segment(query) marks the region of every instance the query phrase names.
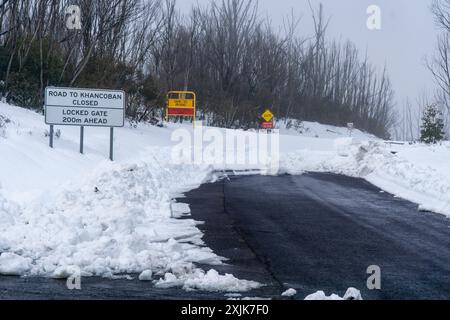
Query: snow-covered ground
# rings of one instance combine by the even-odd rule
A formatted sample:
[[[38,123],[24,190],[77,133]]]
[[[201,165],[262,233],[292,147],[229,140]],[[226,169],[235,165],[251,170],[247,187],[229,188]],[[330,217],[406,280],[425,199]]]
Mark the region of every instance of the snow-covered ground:
[[[281,134],[286,135],[314,138],[327,139],[336,139],[351,136],[358,139],[369,140],[378,140],[377,137],[367,133],[355,129],[350,132],[348,128],[332,126],[333,125],[326,125],[315,122],[311,122],[305,121],[301,122],[301,124],[296,126],[294,120],[290,120],[286,121],[278,121],[277,126],[279,129]]]
[[[47,129],[42,116],[34,112],[0,103],[0,116],[8,120],[0,130],[0,274],[66,277],[78,267],[85,276],[95,275],[113,277],[131,273],[141,274],[141,280],[154,282],[159,287],[179,286],[189,290],[197,289],[230,292],[242,292],[262,285],[251,281],[240,280],[231,275],[220,275],[213,268],[225,261],[204,245],[197,221],[190,219],[173,219],[190,213],[189,208],[172,200],[208,181],[218,179],[214,171],[230,168],[218,165],[174,163],[172,134],[179,129],[193,131],[189,125],[170,124],[166,129],[145,125],[115,129],[115,163],[108,161],[109,131],[103,128],[85,128],[85,155],[78,154],[79,129],[75,127],[58,127],[62,134],[55,142],[55,150],[48,147]],[[355,130],[349,139],[347,128],[339,128],[312,123],[304,123],[308,130],[281,129],[279,173],[300,174],[307,171],[335,172],[363,178],[389,192],[417,203],[425,210],[430,210],[450,216],[450,145],[430,146],[418,145],[390,146],[372,136]],[[203,271],[196,264],[211,265],[211,270]],[[245,165],[239,169],[256,169]]]

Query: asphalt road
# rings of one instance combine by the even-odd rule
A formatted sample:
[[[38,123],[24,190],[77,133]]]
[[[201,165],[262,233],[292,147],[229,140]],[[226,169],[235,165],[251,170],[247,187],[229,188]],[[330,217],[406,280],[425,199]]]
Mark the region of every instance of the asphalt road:
[[[276,177],[250,176],[232,177],[213,184],[207,184],[187,194],[181,201],[191,204],[193,219],[206,222],[199,227],[205,232],[205,243],[218,254],[229,259],[226,265],[214,268],[223,273],[227,272],[241,278],[258,281],[267,285],[261,289],[245,294],[250,297],[267,297],[280,299],[280,293],[289,288],[296,288],[298,300],[318,290],[343,295],[348,287],[360,288],[365,299],[450,299],[450,220],[440,215],[418,211],[416,205],[383,192],[363,180],[328,174],[306,174],[301,176],[282,176]],[[0,277],[0,299],[225,299],[224,293],[188,292],[178,289],[155,289],[151,284],[133,280],[109,280],[98,278],[83,278],[81,291],[68,291],[64,281],[37,278]],[[382,290],[369,290],[365,287],[368,276],[366,269],[372,265],[378,265],[381,269]]]
[[[187,195],[195,219],[207,221],[203,227],[207,244],[220,255],[231,258],[229,271],[239,276],[266,281],[274,292],[294,287],[298,292],[297,299],[319,290],[343,295],[348,287],[360,289],[365,299],[450,299],[450,220],[433,213],[419,212],[416,205],[383,192],[363,180],[328,174],[307,174],[300,176],[265,177],[261,176],[233,177],[229,180],[203,186]],[[381,290],[368,290],[366,285],[368,277],[367,268],[374,264],[381,268]]]

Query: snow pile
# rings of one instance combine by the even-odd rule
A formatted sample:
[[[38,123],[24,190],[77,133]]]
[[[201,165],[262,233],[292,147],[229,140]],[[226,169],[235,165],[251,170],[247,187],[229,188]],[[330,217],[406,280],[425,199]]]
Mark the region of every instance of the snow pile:
[[[142,281],[151,281],[153,277],[153,272],[150,270],[146,270],[142,272],[139,276],[139,280]]]
[[[345,300],[339,296],[335,294],[333,294],[329,296],[326,295],[324,291],[319,291],[315,293],[307,296],[305,299],[305,300],[312,301],[334,300]]]
[[[27,266],[23,263],[17,264],[20,269],[16,273],[43,276],[51,276],[59,267],[78,266],[85,275],[109,276],[122,273],[138,273],[144,270],[151,270],[157,274],[163,274],[175,265],[179,267],[192,262],[214,264],[220,264],[222,260],[209,249],[202,246],[202,234],[196,227],[196,222],[188,219],[182,220],[171,219],[170,195],[180,191],[184,188],[191,188],[192,183],[201,184],[208,174],[208,170],[184,168],[182,175],[180,169],[161,165],[166,154],[160,150],[159,155],[164,158],[131,165],[110,164],[106,163],[89,179],[76,186],[67,186],[48,203],[44,206],[39,202],[31,204],[12,220],[11,215],[1,214],[10,221],[0,225],[0,233],[3,239],[2,247],[6,247],[8,252],[20,253],[21,257],[33,262]]]
[[[400,154],[393,154],[383,145],[379,143],[365,143],[353,147],[352,159],[354,162],[353,169],[342,169],[344,173],[361,177],[384,190],[405,199],[419,204],[421,209],[443,214],[450,217],[450,188],[449,171],[443,171],[442,168],[435,168],[424,163],[417,162],[413,157],[408,159]]]
[[[421,210],[425,210],[443,214],[450,217],[450,182],[449,177],[450,171],[443,171],[442,168],[430,166],[425,163],[417,163],[400,155],[394,155],[377,145],[370,145],[368,146],[362,146],[358,152],[359,170],[360,175],[370,182],[384,190],[405,199],[419,204]]]
[[[261,284],[253,281],[239,280],[230,274],[226,274],[223,276],[213,269],[206,272],[202,270],[191,266],[191,268],[178,268],[171,273],[166,273],[163,279],[156,282],[156,286],[162,288],[178,287],[179,286],[188,291],[195,290],[222,292],[245,292],[254,289],[260,288]]]
[[[297,293],[297,291],[295,289],[291,288],[282,293],[282,296],[285,297],[292,297],[296,295]]]
[[[305,300],[313,301],[316,300],[363,300],[360,291],[354,288],[349,288],[345,294],[343,298],[336,294],[331,294],[333,295],[327,296],[323,291],[319,291],[306,297]]]

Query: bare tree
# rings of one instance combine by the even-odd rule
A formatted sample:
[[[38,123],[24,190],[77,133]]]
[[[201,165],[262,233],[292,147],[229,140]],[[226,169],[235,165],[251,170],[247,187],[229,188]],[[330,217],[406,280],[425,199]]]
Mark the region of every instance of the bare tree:
[[[432,73],[435,79],[437,84],[442,91],[442,93],[445,97],[450,97],[450,0],[433,0],[431,10],[434,15],[437,26],[441,29],[441,33],[438,37],[437,42],[436,52],[435,56],[431,58],[431,60],[427,61],[427,66]],[[446,102],[449,98],[439,99]],[[447,108],[450,108],[450,106],[446,104]]]

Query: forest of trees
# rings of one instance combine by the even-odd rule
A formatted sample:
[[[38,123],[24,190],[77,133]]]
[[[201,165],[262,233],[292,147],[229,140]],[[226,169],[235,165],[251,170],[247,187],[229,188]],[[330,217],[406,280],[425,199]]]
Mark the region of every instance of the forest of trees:
[[[175,0],[0,0],[0,95],[10,103],[42,111],[44,88],[49,85],[124,89],[127,93],[127,116],[138,122],[162,116],[167,90],[189,89],[197,93],[201,117],[210,125],[244,129],[256,127],[260,112],[266,108],[272,108],[280,119],[294,119],[340,125],[352,122],[356,128],[387,138],[395,119],[393,108],[394,94],[386,72],[373,67],[365,56],[361,56],[352,43],[333,41],[326,37],[328,23],[322,7],[311,7],[315,34],[302,34],[294,17],[287,19],[283,30],[278,31],[265,19],[260,18],[257,1],[226,0],[212,1],[208,7],[194,7],[188,12],[179,13]],[[81,9],[81,30],[67,30],[65,10],[69,5],[78,5]]]

